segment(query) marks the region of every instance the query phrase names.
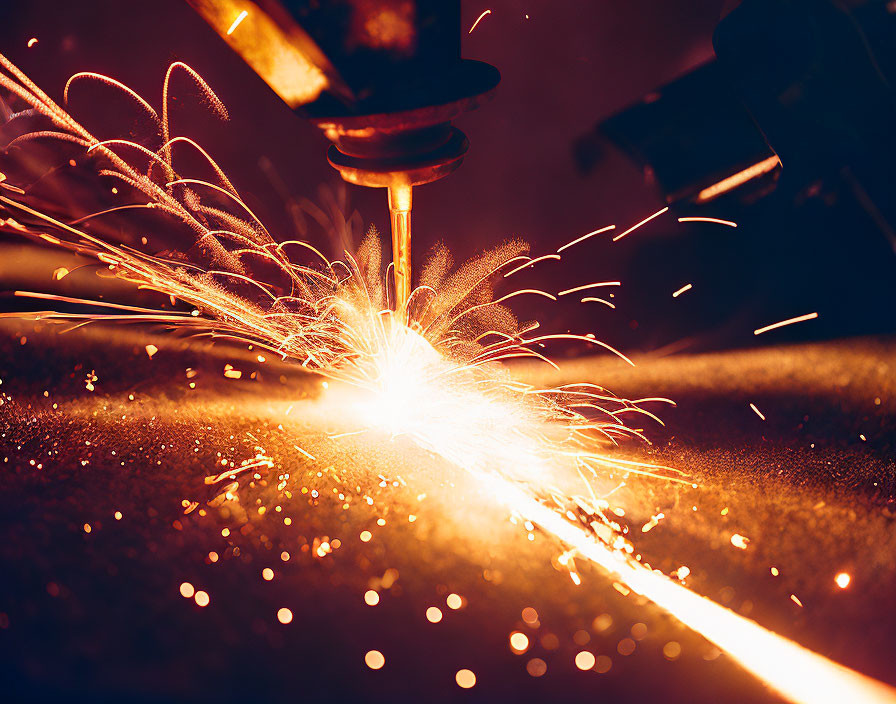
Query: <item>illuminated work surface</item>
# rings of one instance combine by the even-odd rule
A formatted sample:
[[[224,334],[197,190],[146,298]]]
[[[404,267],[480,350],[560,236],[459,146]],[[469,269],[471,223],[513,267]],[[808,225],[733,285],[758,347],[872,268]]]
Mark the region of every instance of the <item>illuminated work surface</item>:
[[[5,462],[0,487],[0,556],[6,576],[0,582],[0,668],[22,695],[100,697],[232,701],[254,696],[280,700],[494,700],[551,701],[558,696],[633,701],[775,700],[725,656],[654,607],[618,592],[601,572],[579,561],[580,587],[555,562],[562,548],[542,533],[527,534],[465,474],[405,442],[367,433],[334,439],[327,436],[357,429],[325,401],[337,392],[245,351],[203,351],[175,340],[111,334],[96,327],[57,337],[22,323],[5,325],[0,388],[14,400],[0,407]],[[616,493],[645,561],[667,573],[689,566],[688,586],[831,658],[886,681],[896,681],[890,664],[896,652],[896,516],[893,461],[896,343],[852,341],[804,347],[641,361],[635,371],[604,360],[571,362],[539,383],[589,379],[628,396],[669,395],[680,405],[662,412],[668,428],[648,430],[653,448],[625,447],[625,455],[669,464],[690,472],[699,489],[634,479]],[[207,506],[216,491],[203,480],[219,471],[221,457],[239,463],[262,454],[274,466],[257,468],[264,481],[239,488],[237,501]],[[612,658],[607,673],[577,671],[574,656],[583,650]],[[206,608],[179,594],[183,581],[210,595]],[[454,680],[462,667],[477,674],[476,686],[463,693]],[[507,640],[514,630],[527,634],[528,652],[512,653]],[[383,670],[371,671],[363,660],[373,648],[386,655]],[[537,679],[526,672],[533,657],[545,661],[548,672]],[[523,622],[525,607],[538,611],[537,625]],[[665,516],[646,534],[640,528],[661,511]],[[242,372],[240,379],[224,379],[225,363]],[[464,597],[457,611],[446,604],[451,592]],[[442,611],[439,623],[426,621],[427,607]],[[840,571],[852,576],[845,590],[834,582]],[[750,539],[743,550],[731,544],[734,533]],[[291,609],[292,623],[277,622],[282,607]],[[369,589],[379,592],[376,606],[364,604]],[[143,346],[150,341],[161,349],[150,359]],[[91,371],[97,376],[92,393],[84,387]],[[183,500],[200,503],[184,516]],[[278,475],[290,474],[278,492]]]

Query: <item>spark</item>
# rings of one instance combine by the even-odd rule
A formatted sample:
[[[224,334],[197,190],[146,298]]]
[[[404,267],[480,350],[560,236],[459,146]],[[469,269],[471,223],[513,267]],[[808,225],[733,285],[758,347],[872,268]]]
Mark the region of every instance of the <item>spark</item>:
[[[691,283],[687,283],[679,289],[672,293],[672,297],[675,298],[692,289],[693,287]]]
[[[531,268],[536,264],[542,261],[549,260],[561,260],[560,254],[548,254],[531,260],[515,268],[509,272],[504,274],[504,279],[527,268]]]
[[[572,293],[578,292],[595,288],[621,286],[621,282],[617,281],[609,281],[607,282],[598,282],[579,286],[562,291],[557,294],[559,296],[563,296]]]
[[[737,223],[732,221],[710,217],[679,217],[677,221],[681,223],[692,222],[714,223],[727,226],[732,228],[736,228],[738,227]]]
[[[595,230],[572,241],[558,248],[557,253],[559,253],[592,237],[615,229],[616,225],[610,225],[605,227]]]
[[[765,421],[767,419],[764,415],[758,408],[755,404],[751,402],[749,405],[750,407],[756,414],[761,420]]]
[[[581,303],[596,302],[603,304],[607,306],[612,309],[614,309],[617,307],[613,303],[604,299],[597,297],[585,297],[580,300]]]
[[[509,639],[510,647],[512,651],[518,654],[524,653],[529,647],[529,639],[523,632],[516,631],[511,633]]]
[[[463,604],[463,599],[457,594],[453,593],[448,595],[446,599],[446,603],[449,608],[453,610],[457,610],[461,608]]]
[[[575,657],[575,664],[578,669],[585,671],[590,670],[594,667],[596,660],[594,654],[589,651],[580,651]]]
[[[851,581],[851,577],[848,573],[844,572],[839,572],[835,578],[835,582],[840,589],[846,589]]]
[[[819,318],[817,312],[812,313],[803,315],[779,322],[754,330],[754,335],[759,335],[768,331],[793,324]]]
[[[731,536],[730,541],[733,546],[742,549],[746,549],[749,543],[749,539],[742,535],[736,533]]]
[[[31,48],[38,43],[38,39],[35,37],[33,37],[28,40],[27,44],[28,48]]]
[[[492,9],[487,9],[482,12],[473,24],[467,34],[472,34],[473,31],[484,18],[488,15],[492,13]]]
[[[244,20],[245,20],[249,13],[245,9],[239,13],[239,14],[229,28],[227,29],[226,33],[228,36],[233,34],[233,33]]]
[[[614,237],[612,242],[615,242],[621,239],[655,219],[663,215],[669,210],[668,205],[655,213],[649,216],[627,230]]]

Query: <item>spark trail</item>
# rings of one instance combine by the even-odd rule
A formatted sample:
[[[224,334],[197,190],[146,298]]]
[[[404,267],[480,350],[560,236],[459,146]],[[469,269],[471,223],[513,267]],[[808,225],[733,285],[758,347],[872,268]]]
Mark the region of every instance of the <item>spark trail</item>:
[[[98,139],[1,55],[0,85],[26,110],[12,113],[12,123],[38,121],[37,128],[20,129],[6,150],[48,140],[80,151],[103,178],[112,179],[130,195],[129,203],[68,220],[64,208],[29,203],[29,182],[0,178],[0,229],[95,259],[111,275],[173,302],[168,308],[125,304],[93,300],[18,290],[15,295],[83,307],[85,312],[35,311],[14,316],[85,323],[100,320],[163,325],[178,333],[247,342],[346,386],[345,402],[361,427],[404,436],[473,475],[493,499],[541,527],[577,554],[607,570],[734,656],[742,665],[794,702],[843,701],[896,702],[895,691],[808,651],[690,591],[633,559],[634,548],[594,487],[608,473],[641,474],[689,484],[679,470],[619,458],[611,449],[623,438],[647,438],[627,421],[635,418],[660,422],[647,406],[667,399],[623,399],[590,382],[541,389],[515,381],[500,363],[512,358],[530,358],[555,366],[543,350],[551,343],[570,341],[600,347],[628,359],[591,335],[540,333],[538,323],[519,324],[503,302],[517,295],[554,295],[528,288],[495,298],[493,282],[554,255],[530,259],[522,242],[509,242],[455,268],[445,247],[434,252],[406,306],[394,307],[394,284],[382,276],[382,251],[376,235],[368,235],[354,254],[333,262],[306,241],[274,239],[209,154],[188,137],[170,137],[169,84],[175,72],[190,78],[221,117],[227,112],[205,81],[185,63],[172,64],[165,78],[160,112],[124,85],[97,74],[76,74],[105,84],[131,98],[152,127],[146,139]],[[127,244],[114,244],[96,232],[105,217],[142,211],[161,212],[192,235],[194,245],[176,258],[153,254]],[[211,181],[182,175],[175,154],[184,148],[201,157],[212,174]],[[566,494],[551,487],[552,478],[564,472],[582,477],[582,494]],[[618,240],[665,212],[665,208],[614,238]],[[606,282],[575,287],[558,295],[618,283]],[[567,247],[610,228],[581,237]]]

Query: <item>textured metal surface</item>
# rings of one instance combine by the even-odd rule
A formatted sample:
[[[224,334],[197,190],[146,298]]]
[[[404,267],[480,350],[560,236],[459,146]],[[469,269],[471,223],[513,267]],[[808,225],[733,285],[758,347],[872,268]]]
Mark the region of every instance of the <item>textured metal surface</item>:
[[[237,350],[204,348],[163,337],[94,328],[59,336],[24,323],[4,325],[0,377],[7,398],[0,409],[4,461],[0,475],[0,613],[0,674],[13,699],[117,700],[430,701],[543,701],[609,698],[618,701],[742,702],[775,700],[747,675],[704,641],[650,606],[619,594],[604,575],[583,565],[581,587],[551,565],[560,548],[541,534],[532,543],[467,477],[401,440],[364,435],[330,441],[326,434],[353,429],[309,400],[324,395],[319,380]],[[859,341],[641,361],[636,371],[602,360],[569,362],[561,379],[590,379],[626,395],[669,395],[680,404],[663,414],[667,428],[650,432],[654,447],[625,447],[623,453],[665,462],[689,471],[700,488],[681,488],[633,479],[617,496],[633,526],[662,509],[667,518],[636,541],[648,562],[667,572],[688,564],[691,587],[842,663],[893,683],[896,520],[893,462],[896,346],[890,341]],[[221,460],[253,457],[260,447],[277,462],[273,474],[287,470],[294,499],[258,517],[254,501],[275,495],[273,477],[241,491],[242,513],[233,507],[211,508],[205,479]],[[585,630],[588,650],[613,657],[609,673],[579,672],[572,663]],[[341,539],[342,547],[319,559],[301,547],[323,536]],[[632,656],[619,655],[615,648],[637,622],[647,627]],[[177,593],[184,580],[210,593],[211,603],[202,609]],[[507,634],[520,628],[533,643],[524,657],[509,652]],[[462,693],[453,681],[462,666],[477,672],[477,687]],[[386,667],[374,673],[362,661],[372,647],[386,654]],[[548,674],[536,679],[525,673],[527,659],[544,658]],[[681,658],[668,663],[661,649],[670,639],[682,644]],[[463,595],[466,606],[454,612],[444,604],[449,591]],[[198,500],[208,515],[184,514],[182,500]],[[832,579],[842,569],[853,575],[849,589],[839,590]],[[747,550],[736,550],[728,540],[734,531],[751,539]],[[538,629],[523,624],[521,609],[538,609]],[[445,615],[439,624],[428,623],[423,612],[436,604]],[[371,587],[382,593],[378,606],[366,606],[362,594]],[[288,627],[277,622],[276,611],[285,605],[295,616]],[[221,377],[227,362],[244,372],[240,381]],[[387,568],[400,575],[388,590],[382,582]],[[593,620],[608,613],[612,624],[602,631]],[[95,391],[85,390],[85,375],[96,374]],[[160,348],[150,360],[143,346],[150,341]],[[748,406],[751,401],[767,415],[763,423]],[[263,567],[275,569],[274,581],[262,580]],[[525,369],[531,379],[561,381]],[[354,497],[347,511],[337,492]],[[374,534],[369,543],[358,540],[362,529]]]

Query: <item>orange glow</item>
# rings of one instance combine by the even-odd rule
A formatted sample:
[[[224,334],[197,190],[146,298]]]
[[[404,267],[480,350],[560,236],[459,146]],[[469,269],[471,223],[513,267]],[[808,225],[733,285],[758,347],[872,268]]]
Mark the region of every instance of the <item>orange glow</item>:
[[[721,195],[738,187],[749,181],[772,171],[781,164],[779,156],[772,156],[716,183],[700,191],[697,196],[697,202],[706,202],[714,199]]]
[[[293,614],[289,608],[283,607],[278,610],[277,614],[277,618],[280,623],[286,625],[292,622],[293,618]]]
[[[547,665],[544,660],[537,658],[533,658],[527,662],[526,668],[529,675],[533,677],[540,677],[547,673]]]
[[[453,593],[448,595],[446,599],[446,603],[449,608],[453,610],[457,610],[461,608],[463,604],[463,598],[457,594]]]
[[[737,223],[727,220],[709,217],[681,217],[677,219],[679,223],[696,222],[711,223],[723,225],[734,228],[737,228]]]
[[[680,644],[674,641],[669,641],[663,647],[663,654],[666,659],[671,660],[677,659],[681,653],[681,648]]]
[[[201,607],[206,607],[210,602],[210,598],[208,594],[204,591],[197,591],[194,596],[195,603]]]
[[[457,683],[461,688],[468,689],[474,687],[476,683],[476,676],[470,669],[461,669],[456,674],[455,678]]]
[[[835,578],[835,582],[840,589],[846,589],[849,585],[851,580],[851,576],[846,572],[842,572],[837,574]]]
[[[384,655],[379,650],[370,650],[365,655],[365,663],[370,669],[375,670],[381,669],[385,663]]]
[[[194,596],[195,592],[193,585],[187,582],[183,582],[180,586],[179,590],[181,595],[185,598],[191,598]]]
[[[440,609],[434,606],[432,606],[427,608],[426,612],[426,616],[427,620],[431,623],[438,623],[443,619],[443,615]]]
[[[364,599],[365,603],[369,606],[375,606],[380,602],[380,597],[378,593],[374,590],[368,590],[364,595]]]
[[[596,660],[595,656],[590,651],[580,651],[575,657],[575,664],[577,668],[584,671],[592,669],[595,666]]]
[[[518,631],[516,631],[510,634],[509,641],[511,650],[515,653],[520,654],[524,653],[529,648],[529,639],[525,634]]]

